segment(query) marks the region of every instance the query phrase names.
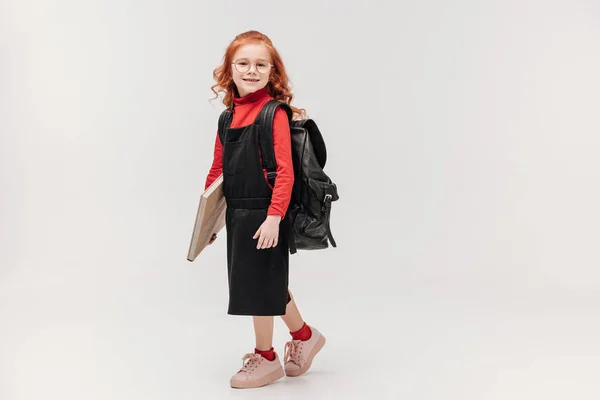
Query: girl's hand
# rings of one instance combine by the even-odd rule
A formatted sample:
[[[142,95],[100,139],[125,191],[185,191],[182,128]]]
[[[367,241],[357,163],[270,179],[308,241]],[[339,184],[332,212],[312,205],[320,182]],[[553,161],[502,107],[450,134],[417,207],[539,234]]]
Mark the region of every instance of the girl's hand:
[[[213,234],[208,244],[210,245],[211,244],[216,240],[217,236],[216,234]]]
[[[281,216],[269,215],[261,225],[253,237],[253,239],[258,239],[257,245],[257,249],[263,249],[277,246],[278,241],[279,231],[279,225],[281,220]]]

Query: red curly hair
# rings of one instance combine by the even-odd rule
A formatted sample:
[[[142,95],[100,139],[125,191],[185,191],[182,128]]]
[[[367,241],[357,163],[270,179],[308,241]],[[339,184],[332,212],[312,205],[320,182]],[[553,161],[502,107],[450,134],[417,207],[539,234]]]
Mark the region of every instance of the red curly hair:
[[[223,59],[223,63],[213,71],[213,77],[217,83],[210,88],[216,95],[214,99],[218,98],[218,92],[224,92],[223,104],[230,110],[233,108],[233,100],[235,95],[239,95],[232,76],[231,66],[235,52],[244,45],[250,43],[261,43],[265,45],[271,55],[273,67],[266,87],[270,96],[279,101],[284,102],[290,106],[293,112],[293,119],[306,118],[306,113],[305,109],[300,109],[291,105],[293,95],[289,87],[289,79],[282,60],[278,52],[275,48],[272,42],[266,35],[254,30],[251,30],[237,35],[227,48]]]

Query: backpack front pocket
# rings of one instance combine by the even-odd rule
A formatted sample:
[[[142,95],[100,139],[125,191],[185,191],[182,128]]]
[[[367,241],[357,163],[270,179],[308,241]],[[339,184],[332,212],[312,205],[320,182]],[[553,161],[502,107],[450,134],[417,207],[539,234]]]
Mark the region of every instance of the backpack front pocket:
[[[246,143],[245,139],[240,141],[230,142],[226,142],[223,149],[223,172],[227,174],[232,175],[236,174],[244,170],[246,165]]]
[[[308,178],[307,183],[308,183],[307,191],[308,189],[306,205],[311,214],[316,217],[320,217],[326,196],[329,195],[331,201],[337,201],[339,198],[337,187],[332,181],[322,181]]]

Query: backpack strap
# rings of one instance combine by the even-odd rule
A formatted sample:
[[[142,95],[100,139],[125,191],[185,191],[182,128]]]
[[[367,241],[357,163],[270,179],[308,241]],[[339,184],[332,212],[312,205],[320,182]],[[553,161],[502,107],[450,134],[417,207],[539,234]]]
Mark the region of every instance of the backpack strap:
[[[290,106],[283,102],[275,100],[269,100],[263,107],[256,120],[259,127],[259,140],[262,162],[262,167],[267,170],[267,178],[270,184],[274,187],[275,183],[277,165],[274,152],[273,137],[273,126],[275,113],[278,107],[283,108],[287,113],[291,129],[291,124],[293,112]],[[297,251],[293,228],[293,223],[289,209],[285,217],[282,221],[282,229],[284,230],[288,240],[288,248],[291,254],[295,254]]]
[[[224,144],[224,141],[225,129],[229,127],[231,123],[232,119],[232,111],[227,109],[225,109],[221,114],[219,118],[218,125],[218,132],[221,143],[222,144]]]
[[[259,140],[262,162],[262,167],[267,170],[267,177],[270,184],[274,186],[276,175],[277,164],[274,152],[273,139],[273,125],[275,113],[278,107],[282,107],[288,115],[289,122],[292,118],[292,109],[285,103],[274,99],[267,102],[262,109],[256,120],[256,121],[259,126]]]
[[[333,247],[337,247],[337,245],[333,237],[330,226],[330,216],[332,199],[332,195],[330,194],[326,194],[322,207],[322,210],[324,213],[326,224],[326,232],[329,239]]]
[[[288,243],[288,249],[290,252],[290,254],[294,254],[297,252],[297,248],[295,240],[295,236],[293,228],[293,220],[290,212],[288,212],[285,217],[282,221],[282,228],[287,239]]]

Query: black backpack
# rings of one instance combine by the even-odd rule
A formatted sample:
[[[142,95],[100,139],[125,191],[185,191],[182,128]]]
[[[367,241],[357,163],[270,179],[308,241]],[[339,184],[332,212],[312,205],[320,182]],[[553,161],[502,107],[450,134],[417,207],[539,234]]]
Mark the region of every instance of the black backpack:
[[[329,248],[329,241],[333,247],[337,247],[330,228],[330,215],[332,202],[339,200],[337,187],[323,170],[325,166],[327,157],[326,147],[322,136],[315,122],[311,119],[297,120],[292,120],[292,110],[286,103],[275,100],[270,100],[264,106],[257,119],[259,127],[260,147],[262,158],[262,167],[267,170],[267,177],[270,184],[274,186],[277,165],[274,154],[272,135],[272,129],[275,112],[278,107],[282,107],[286,112],[290,121],[290,125],[292,148],[292,155],[295,177],[291,200],[284,221],[287,228],[290,254],[295,254],[297,249],[304,250],[313,250]],[[225,129],[230,126],[232,114],[230,110],[224,110],[219,119],[219,135],[223,144]]]

